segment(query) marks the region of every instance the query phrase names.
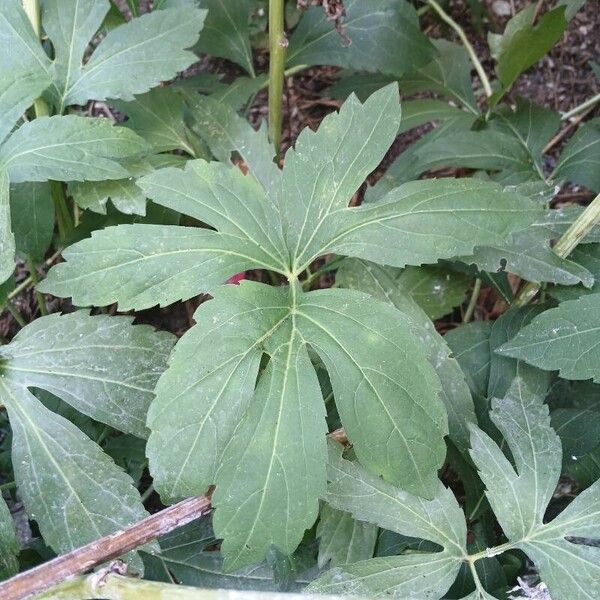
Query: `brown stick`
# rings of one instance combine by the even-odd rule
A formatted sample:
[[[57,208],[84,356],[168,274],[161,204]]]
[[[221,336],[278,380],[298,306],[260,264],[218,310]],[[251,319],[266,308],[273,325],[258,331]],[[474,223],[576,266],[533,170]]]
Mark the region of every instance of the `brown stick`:
[[[0,599],[5,600],[22,600],[36,593],[41,592],[60,583],[73,576],[84,573],[97,566],[118,557],[198,518],[207,514],[211,509],[210,498],[203,496],[188,499],[158,512],[127,528],[100,539],[18,575],[0,585]]]

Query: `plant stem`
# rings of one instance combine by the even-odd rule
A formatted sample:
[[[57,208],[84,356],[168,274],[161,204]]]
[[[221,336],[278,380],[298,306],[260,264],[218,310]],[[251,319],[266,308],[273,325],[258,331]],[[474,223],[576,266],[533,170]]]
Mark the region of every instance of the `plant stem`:
[[[482,83],[486,96],[489,98],[493,93],[492,87],[483,67],[476,54],[474,49],[461,26],[453,20],[435,0],[426,0],[427,3],[437,12],[441,19],[451,27],[457,33],[465,48]]]
[[[0,494],[5,491],[9,491],[15,489],[16,487],[16,483],[15,481],[11,481],[0,485]]]
[[[16,297],[23,291],[29,287],[33,282],[33,278],[30,276],[22,282],[11,292],[7,295],[8,301]],[[62,252],[62,249],[59,249],[49,258],[44,262],[45,266],[51,265]]]
[[[582,112],[600,102],[600,92],[591,98],[585,101],[571,110],[562,114],[560,119],[564,121]]]
[[[39,278],[36,266],[34,262],[31,258],[27,258],[27,264],[31,279],[34,286],[39,282]],[[46,306],[45,299],[42,293],[36,290],[35,289],[35,294],[39,310],[41,315],[44,316],[48,315],[48,311]]]
[[[464,315],[463,319],[463,323],[467,323],[471,321],[476,307],[477,301],[481,291],[482,282],[480,278],[476,278],[473,289],[468,306]]]
[[[285,61],[286,50],[288,42],[284,30],[284,0],[269,0],[269,34],[270,56],[269,79],[269,130],[270,138],[275,147],[275,151],[279,156],[283,118],[282,109]]]
[[[25,327],[26,323],[16,308],[10,300],[6,303],[5,307],[9,312],[20,327]]]
[[[240,591],[209,589],[145,580],[136,579],[119,575],[111,571],[110,566],[100,572],[66,582],[44,594],[36,596],[31,600],[71,600],[75,598],[102,598],[106,600],[231,600],[280,600],[285,597],[286,600],[342,600],[342,596],[334,595],[323,596],[319,595],[288,593],[284,594],[259,591]],[[113,569],[118,568],[117,564],[113,565]]]
[[[28,17],[34,31],[38,39],[41,39],[41,18],[39,0],[23,0],[23,8]],[[36,117],[49,116],[50,112],[47,104],[41,97],[34,101],[34,109]]]
[[[51,190],[56,212],[60,238],[64,242],[66,236],[73,228],[71,216],[67,207],[64,191],[62,184],[54,181],[50,181]],[[41,40],[41,30],[40,9],[39,0],[23,0],[23,8],[27,15],[37,37]],[[48,105],[43,98],[38,98],[34,103],[34,110],[36,118],[38,118],[50,115],[50,110]]]
[[[142,504],[144,504],[152,494],[154,491],[154,487],[152,483],[145,491],[141,496],[141,500]]]
[[[594,226],[600,222],[600,194],[598,194],[590,204],[579,216],[559,239],[553,249],[556,254],[561,258],[567,258],[569,255],[591,230]],[[537,294],[541,287],[540,284],[529,282],[520,291],[514,303],[515,306],[524,306],[530,302]]]

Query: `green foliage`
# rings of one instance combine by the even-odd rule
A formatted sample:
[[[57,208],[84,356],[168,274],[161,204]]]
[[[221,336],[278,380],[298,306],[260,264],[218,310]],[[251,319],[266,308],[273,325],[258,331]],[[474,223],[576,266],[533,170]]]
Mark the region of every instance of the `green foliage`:
[[[47,409],[31,392],[30,388],[40,388],[55,394],[80,412],[123,431],[146,436],[145,415],[158,376],[164,368],[173,342],[171,335],[155,333],[148,326],[131,326],[131,319],[126,317],[89,316],[83,311],[64,316],[54,315],[41,318],[22,330],[10,344],[0,347],[0,401],[7,409],[13,432],[12,460],[18,488],[30,517],[36,521],[45,540],[56,552],[67,552],[144,517],[146,513],[131,479],[92,441],[71,422]]]

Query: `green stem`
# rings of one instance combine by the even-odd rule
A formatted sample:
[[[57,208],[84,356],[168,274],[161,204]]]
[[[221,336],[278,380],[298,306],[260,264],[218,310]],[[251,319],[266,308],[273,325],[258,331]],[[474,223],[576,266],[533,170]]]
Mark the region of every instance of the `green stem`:
[[[39,281],[39,278],[36,266],[34,262],[31,258],[27,258],[27,264],[28,268],[33,285],[36,286]],[[48,315],[48,311],[46,306],[45,299],[42,293],[36,290],[35,289],[35,294],[39,309],[42,316]]]
[[[12,490],[16,488],[16,483],[15,481],[11,481],[0,485],[0,494],[3,492]]]
[[[8,294],[8,300],[11,300],[16,297],[22,292],[34,283],[31,275],[18,285],[13,291]],[[62,252],[62,249],[59,249],[49,258],[45,261],[45,266],[51,265]]]
[[[467,323],[471,321],[472,317],[473,317],[476,306],[481,290],[482,282],[478,277],[475,281],[473,289],[468,306],[464,315],[463,319],[463,323]]]
[[[284,0],[269,0],[269,39],[270,49],[269,88],[269,131],[270,137],[278,156],[280,151],[283,116],[282,107],[286,50],[288,42],[284,30]]]
[[[562,114],[560,119],[564,121],[586,110],[591,107],[600,102],[600,93],[594,96],[571,110]]]
[[[232,592],[227,590],[207,589],[131,578],[111,573],[105,574],[99,573],[73,579],[51,589],[47,592],[34,596],[31,600],[71,600],[75,598],[102,598],[108,600],[229,600],[233,598]],[[288,600],[325,600],[324,596],[317,596],[310,594],[283,594],[258,591],[236,591],[234,595],[238,600],[280,600],[284,597]],[[342,596],[332,595],[325,597],[330,600],[342,600]]]
[[[23,0],[23,8],[28,17],[34,31],[38,39],[41,39],[41,20],[40,5],[38,0]],[[48,105],[41,97],[34,102],[34,108],[36,117],[49,116],[50,112]]]
[[[68,207],[62,183],[57,181],[50,181],[49,183],[55,208],[60,241],[64,243],[71,232],[74,226],[72,217]]]
[[[141,496],[141,500],[142,504],[144,504],[152,494],[154,491],[154,487],[152,483],[144,492]]]
[[[489,98],[493,93],[492,87],[483,67],[476,54],[474,49],[461,26],[453,20],[435,0],[425,0],[438,14],[442,20],[450,26],[458,35],[466,50],[469,55],[474,67],[478,74],[483,86],[486,96]]]
[[[553,249],[556,254],[561,258],[566,258],[586,236],[596,224],[600,223],[600,194],[598,194],[590,204],[579,216],[557,242]],[[530,302],[537,294],[541,287],[540,284],[529,282],[520,291],[514,303],[515,306],[524,306]]]
[[[5,307],[9,312],[21,328],[25,327],[26,323],[16,308],[11,301],[8,301]]]

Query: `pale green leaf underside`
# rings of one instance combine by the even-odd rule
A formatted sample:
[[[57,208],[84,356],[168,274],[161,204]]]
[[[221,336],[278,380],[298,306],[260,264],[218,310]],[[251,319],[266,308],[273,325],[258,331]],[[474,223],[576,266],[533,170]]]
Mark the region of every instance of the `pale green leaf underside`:
[[[69,421],[47,410],[24,386],[2,377],[0,381],[0,397],[8,412],[13,433],[12,457],[17,485],[29,516],[37,522],[45,542],[58,553],[65,553],[94,540],[114,532],[147,516],[132,480],[95,444]]]
[[[561,377],[578,380],[593,379],[600,382],[600,355],[597,350],[600,345],[600,294],[591,294],[581,298],[561,303],[559,307],[546,311],[537,317],[514,338],[499,349],[501,354],[522,360],[541,369],[559,371]]]
[[[56,314],[38,319],[20,331],[9,346],[5,346],[0,354],[4,361],[1,368],[4,376],[11,383],[44,389],[59,397],[81,412],[116,429],[142,437],[147,437],[146,414],[154,395],[154,388],[159,377],[166,367],[166,361],[175,340],[170,334],[154,332],[150,326],[133,326],[131,317],[89,316],[85,310],[62,316]]]
[[[196,59],[193,53],[185,50],[194,44],[203,25],[206,11],[185,7],[148,13],[110,30],[104,39],[99,43],[88,62],[84,65],[84,54],[90,41],[100,27],[110,4],[105,0],[50,0],[44,4],[43,25],[56,47],[56,59],[54,65],[54,87],[51,96],[60,113],[67,106],[75,104],[83,105],[90,99],[100,100],[113,99],[133,100],[134,95],[146,92],[163,81],[168,80],[191,65]]]
[[[43,181],[50,179],[62,181],[120,179],[128,176],[128,172],[119,164],[120,160],[137,156],[146,151],[147,147],[144,141],[132,131],[122,127],[115,127],[108,119],[90,118],[71,115],[38,118],[23,125],[0,147],[0,167],[8,172],[11,183],[27,181]]]

